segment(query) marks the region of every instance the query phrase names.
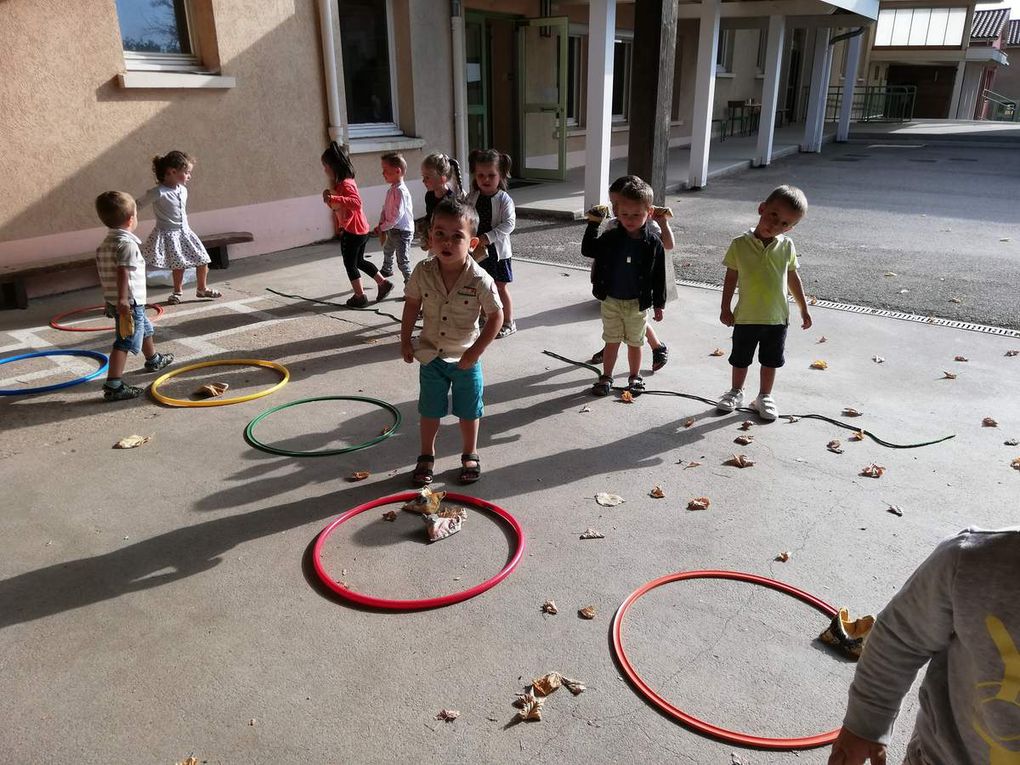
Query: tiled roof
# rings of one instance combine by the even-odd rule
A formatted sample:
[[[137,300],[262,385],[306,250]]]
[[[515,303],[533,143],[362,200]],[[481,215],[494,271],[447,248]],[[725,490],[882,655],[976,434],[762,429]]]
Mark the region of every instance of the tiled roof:
[[[1015,20],[1011,20],[1009,24],[1006,46],[1020,46],[1020,19]]]
[[[993,41],[997,38],[1009,16],[1010,8],[998,8],[989,10],[978,10],[974,12],[971,36],[971,40],[980,40]]]

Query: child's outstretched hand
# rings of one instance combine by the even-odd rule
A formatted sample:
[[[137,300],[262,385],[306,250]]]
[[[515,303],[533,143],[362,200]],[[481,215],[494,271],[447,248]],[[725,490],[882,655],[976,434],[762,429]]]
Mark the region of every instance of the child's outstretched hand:
[[[662,321],[663,317],[663,309],[656,307],[653,311],[653,317],[656,322]]]
[[[813,322],[809,312],[805,310],[801,312],[802,320],[802,329],[807,330],[812,326]]]
[[[862,765],[870,759],[871,765],[886,765],[886,746],[861,738],[844,727],[834,743],[827,765]]]
[[[734,317],[731,308],[722,308],[720,315],[720,321],[726,326],[734,326]]]

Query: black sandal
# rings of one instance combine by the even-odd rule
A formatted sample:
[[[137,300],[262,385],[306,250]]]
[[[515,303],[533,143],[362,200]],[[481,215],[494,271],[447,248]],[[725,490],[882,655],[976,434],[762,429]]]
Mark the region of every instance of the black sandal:
[[[479,455],[475,453],[461,455],[462,466],[459,477],[461,484],[469,484],[478,481],[481,475],[481,468]],[[468,462],[475,462],[474,466],[467,465]]]
[[[657,348],[652,349],[652,360],[653,358],[652,370],[657,371],[664,367],[668,361],[668,349],[666,345],[662,344]]]
[[[631,392],[632,396],[638,396],[645,392],[646,388],[643,379],[640,375],[634,375],[628,378],[628,390]]]
[[[416,466],[412,474],[412,483],[414,486],[421,487],[427,486],[433,482],[434,474],[433,467],[435,459],[433,455],[428,455],[422,454],[417,459]]]
[[[591,391],[592,395],[603,397],[609,395],[612,389],[612,377],[605,375],[600,375],[598,381],[593,384]]]

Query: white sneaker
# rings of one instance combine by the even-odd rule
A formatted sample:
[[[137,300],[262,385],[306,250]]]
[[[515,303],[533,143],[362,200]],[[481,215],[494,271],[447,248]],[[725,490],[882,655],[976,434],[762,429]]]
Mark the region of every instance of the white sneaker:
[[[771,422],[776,420],[778,416],[776,404],[771,394],[761,394],[750,404],[750,408],[755,409],[762,420]]]
[[[717,406],[717,411],[728,413],[732,411],[743,404],[743,391],[740,389],[731,389],[720,397]]]

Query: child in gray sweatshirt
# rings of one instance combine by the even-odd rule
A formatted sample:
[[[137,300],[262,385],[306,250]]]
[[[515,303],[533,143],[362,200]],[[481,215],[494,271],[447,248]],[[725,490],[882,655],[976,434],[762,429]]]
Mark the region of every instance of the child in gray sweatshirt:
[[[856,669],[843,728],[832,749],[828,765],[885,764],[886,748],[902,701],[920,668],[929,663],[919,694],[920,707],[904,763],[911,765],[1020,765],[1020,526],[996,531],[968,529],[940,544],[881,612]]]

